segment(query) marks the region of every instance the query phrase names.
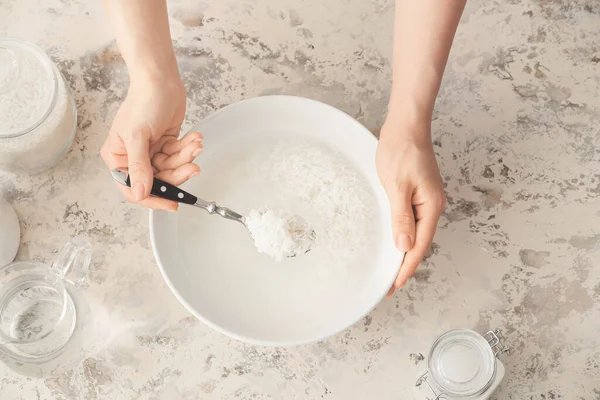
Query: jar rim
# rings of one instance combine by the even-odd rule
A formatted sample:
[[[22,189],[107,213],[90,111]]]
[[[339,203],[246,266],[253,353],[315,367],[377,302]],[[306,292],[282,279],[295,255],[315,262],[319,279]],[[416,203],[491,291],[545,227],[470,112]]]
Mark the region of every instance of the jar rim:
[[[40,81],[44,81],[48,86],[50,91],[48,97],[38,111],[39,115],[35,115],[23,125],[6,129],[4,132],[0,126],[0,140],[14,138],[24,135],[32,131],[45,121],[52,110],[56,102],[58,87],[58,79],[53,62],[43,50],[31,42],[18,38],[4,37],[0,37],[0,56],[4,56],[7,60],[12,57],[14,63],[18,62],[11,48],[29,52],[34,58],[43,68],[46,76],[40,77]],[[18,83],[16,80],[8,83],[7,86]],[[13,74],[15,69],[18,70],[18,65],[13,65]],[[9,66],[4,74],[10,74]],[[0,96],[2,96],[2,88],[0,85]]]
[[[481,334],[469,329],[455,329],[447,332],[438,337],[432,346],[428,358],[428,368],[430,379],[430,383],[434,385],[438,391],[452,397],[468,399],[482,394],[490,387],[496,374],[497,365],[494,353],[487,340]]]

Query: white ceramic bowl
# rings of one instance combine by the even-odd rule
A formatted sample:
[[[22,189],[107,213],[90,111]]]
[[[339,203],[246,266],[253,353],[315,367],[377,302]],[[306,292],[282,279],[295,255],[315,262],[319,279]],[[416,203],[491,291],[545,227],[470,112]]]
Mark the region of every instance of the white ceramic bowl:
[[[214,226],[214,217],[197,208],[183,206],[178,213],[150,212],[150,231],[155,257],[166,282],[180,302],[196,317],[219,332],[249,343],[272,346],[291,346],[324,339],[341,331],[359,321],[379,303],[393,283],[403,257],[393,245],[389,206],[375,171],[376,138],[363,126],[345,113],[317,101],[289,96],[266,96],[252,99],[228,106],[209,117],[192,130],[203,133],[205,153],[197,159],[203,173],[183,187],[203,199],[206,187],[199,178],[218,179],[225,166],[234,164],[240,155],[233,150],[240,142],[278,135],[292,135],[297,138],[318,141],[342,154],[364,177],[374,196],[378,214],[373,223],[376,240],[369,250],[369,260],[324,284],[301,268],[277,267],[264,255],[254,254],[250,237],[238,223],[224,220],[219,221],[218,229],[206,230],[208,225]],[[250,254],[248,263],[227,261],[237,252]],[[234,209],[236,204],[219,204]],[[328,265],[317,265],[318,268],[327,269]],[[204,198],[220,202],[224,199]]]

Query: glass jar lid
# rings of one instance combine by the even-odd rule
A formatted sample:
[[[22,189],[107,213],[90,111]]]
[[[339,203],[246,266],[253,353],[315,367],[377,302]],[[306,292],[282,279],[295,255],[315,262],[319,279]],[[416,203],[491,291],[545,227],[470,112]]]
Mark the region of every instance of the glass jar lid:
[[[45,120],[53,107],[58,83],[52,62],[43,51],[31,43],[19,39],[7,38],[0,38],[0,139],[19,136],[32,130]]]
[[[431,348],[428,360],[428,366],[431,382],[439,392],[458,398],[467,398],[484,393],[490,386],[496,374],[496,361],[494,353],[486,339],[478,333],[468,329],[450,330],[438,338]]]

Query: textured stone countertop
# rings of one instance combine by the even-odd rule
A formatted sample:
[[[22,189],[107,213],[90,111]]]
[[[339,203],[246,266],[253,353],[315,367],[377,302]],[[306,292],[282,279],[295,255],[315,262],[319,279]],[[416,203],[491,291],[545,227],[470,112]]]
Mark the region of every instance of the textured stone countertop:
[[[459,28],[434,117],[434,142],[449,199],[431,253],[405,289],[386,301],[356,326],[324,342],[291,349],[268,349],[241,344],[216,333],[193,318],[173,296],[161,278],[150,248],[147,211],[127,205],[114,187],[99,156],[100,147],[127,86],[127,75],[99,1],[29,0],[0,0],[0,36],[16,36],[36,42],[56,61],[74,92],[79,113],[77,137],[72,149],[56,169],[34,176],[0,175],[0,185],[21,219],[22,243],[18,258],[47,260],[55,249],[75,234],[86,233],[94,241],[95,257],[85,291],[95,325],[84,358],[74,370],[46,379],[25,378],[0,366],[0,399],[268,399],[387,400],[424,398],[412,385],[425,366],[418,353],[426,354],[433,339],[448,328],[469,327],[482,332],[494,327],[504,328],[514,352],[503,357],[508,373],[493,399],[600,399],[600,29],[600,4],[593,0],[553,0],[470,1]],[[321,100],[347,111],[376,133],[382,122],[390,85],[393,0],[247,0],[191,1],[170,2],[171,26],[188,94],[186,129],[220,107],[242,99],[270,93],[296,94]]]

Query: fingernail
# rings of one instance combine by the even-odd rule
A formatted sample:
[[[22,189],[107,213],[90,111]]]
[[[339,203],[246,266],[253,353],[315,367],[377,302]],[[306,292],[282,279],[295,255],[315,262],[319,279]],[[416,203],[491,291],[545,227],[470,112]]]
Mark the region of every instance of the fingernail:
[[[405,285],[406,284],[406,280],[401,280],[403,281],[397,281],[394,286],[395,286],[396,291],[397,290],[402,289]]]
[[[196,149],[192,154],[193,157],[197,157],[202,151],[202,149]]]
[[[138,183],[134,185],[134,191],[133,189],[134,195],[134,197],[136,201],[140,201],[144,198],[145,188],[145,184],[141,183]]]
[[[194,142],[200,142],[200,144],[203,140],[203,138],[197,138],[192,141]]]
[[[194,172],[191,174],[190,175],[188,179],[191,179],[200,174],[199,173],[197,170],[196,172]]]
[[[397,249],[403,252],[408,252],[412,246],[412,242],[411,237],[407,235],[402,234],[398,236],[396,242]]]

